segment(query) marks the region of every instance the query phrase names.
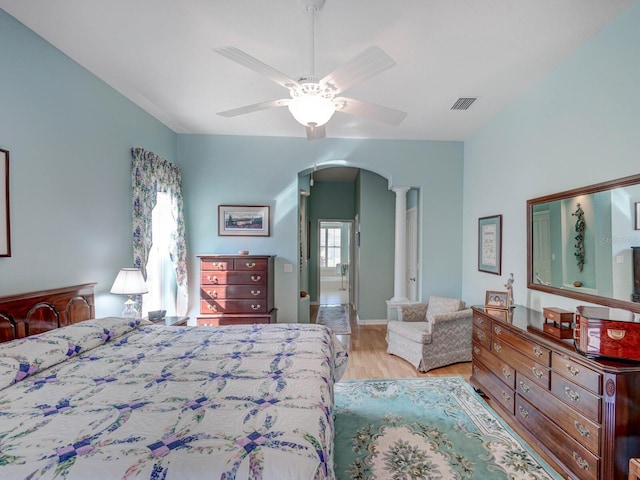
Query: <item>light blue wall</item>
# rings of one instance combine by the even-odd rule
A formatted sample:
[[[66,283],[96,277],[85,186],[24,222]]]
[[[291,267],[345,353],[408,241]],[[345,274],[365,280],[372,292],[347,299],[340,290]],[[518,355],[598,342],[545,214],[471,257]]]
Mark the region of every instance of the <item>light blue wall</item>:
[[[358,177],[359,185],[359,210],[360,244],[359,249],[358,316],[359,320],[380,320],[386,318],[386,300],[392,299],[394,292],[394,275],[395,193],[385,189],[386,183],[383,178],[371,172],[363,170]]]
[[[389,186],[410,186],[420,188],[421,268],[424,273],[421,297],[433,294],[460,296],[462,288],[462,212],[463,146],[461,142],[396,141],[351,139],[309,142],[304,138],[231,137],[208,135],[178,135],[154,119],[0,9],[0,105],[0,147],[11,151],[11,204],[12,258],[0,258],[0,295],[88,282],[97,282],[97,315],[109,315],[121,312],[122,299],[108,293],[119,267],[131,265],[130,147],[144,147],[182,166],[191,299],[188,315],[197,316],[198,253],[248,251],[277,255],[276,300],[281,321],[294,321],[297,316],[298,173],[317,166],[347,165],[369,170],[386,178]],[[217,236],[217,205],[222,203],[270,205],[272,209],[272,236],[265,238],[234,238]],[[293,264],[293,273],[284,273],[284,264]]]
[[[176,135],[171,131],[0,9],[0,148],[10,150],[10,192],[12,257],[0,259],[0,295],[4,295],[96,281],[96,312],[98,316],[120,314],[124,298],[108,294],[119,268],[132,265],[130,147],[137,146],[148,148],[170,160],[176,159]]]
[[[421,269],[426,273],[422,294],[461,295],[461,252],[463,148],[461,142],[444,142],[325,139],[318,142],[309,142],[304,138],[244,137],[206,135],[178,135],[178,161],[182,169],[190,266],[190,316],[197,317],[198,269],[196,254],[211,253],[233,253],[243,248],[255,253],[276,254],[275,294],[279,321],[292,322],[297,318],[297,300],[299,293],[297,270],[298,254],[298,172],[307,172],[314,167],[348,165],[372,171],[386,178],[391,186],[415,186],[422,190],[420,209],[421,213],[420,224],[424,225]],[[217,204],[243,204],[270,205],[272,214],[272,235],[268,237],[217,237]],[[293,264],[293,273],[284,273],[284,264]],[[393,280],[393,272],[386,270],[375,274],[387,275]]]
[[[477,133],[465,141],[463,256],[463,297],[475,303],[482,303],[485,290],[500,289],[511,271],[515,277],[514,291],[516,303],[527,305],[538,310],[545,306],[575,309],[576,300],[526,290],[526,199],[639,173],[640,96],[637,89],[640,83],[640,3],[637,3],[592,39]],[[477,218],[498,213],[503,214],[503,274],[501,278],[477,271]]]

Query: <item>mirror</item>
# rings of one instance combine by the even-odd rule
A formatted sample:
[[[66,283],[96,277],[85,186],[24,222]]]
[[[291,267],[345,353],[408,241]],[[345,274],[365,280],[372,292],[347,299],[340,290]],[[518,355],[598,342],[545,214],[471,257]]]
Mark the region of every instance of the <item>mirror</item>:
[[[533,199],[527,201],[527,286],[531,289],[616,308],[621,308],[640,313],[640,174],[611,181]]]

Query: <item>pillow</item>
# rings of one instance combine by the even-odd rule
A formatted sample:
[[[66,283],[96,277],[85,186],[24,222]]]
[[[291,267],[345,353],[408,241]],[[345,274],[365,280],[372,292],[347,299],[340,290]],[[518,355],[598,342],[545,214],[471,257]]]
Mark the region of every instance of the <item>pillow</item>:
[[[426,317],[427,309],[427,303],[417,303],[415,304],[407,305],[401,307],[401,317],[403,322],[414,322],[425,321]]]
[[[79,354],[104,344],[137,328],[141,324],[140,320],[115,317],[88,320],[32,336],[0,344],[0,390],[37,372],[63,362]]]
[[[426,317],[429,322],[436,316],[439,315],[452,313],[465,308],[465,302],[459,299],[448,298],[444,297],[431,296],[429,299]]]

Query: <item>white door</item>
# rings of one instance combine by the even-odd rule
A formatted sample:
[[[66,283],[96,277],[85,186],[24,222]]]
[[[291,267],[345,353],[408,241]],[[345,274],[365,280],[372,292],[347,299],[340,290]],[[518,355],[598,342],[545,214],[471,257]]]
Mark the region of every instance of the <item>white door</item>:
[[[417,301],[418,297],[418,286],[417,282],[418,274],[418,239],[417,216],[417,208],[412,208],[406,211],[406,259],[407,263],[406,268],[406,288],[407,296],[410,301]]]
[[[549,211],[533,212],[533,278],[533,283],[539,283],[550,284],[551,280],[551,252],[550,229]]]

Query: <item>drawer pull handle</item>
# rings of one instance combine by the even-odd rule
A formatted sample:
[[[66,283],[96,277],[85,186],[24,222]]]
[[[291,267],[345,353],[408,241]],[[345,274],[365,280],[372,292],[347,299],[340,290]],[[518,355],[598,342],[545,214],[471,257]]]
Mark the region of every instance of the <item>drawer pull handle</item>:
[[[217,305],[213,305],[209,304],[207,306],[208,310],[216,312],[218,311],[217,309]]]
[[[261,291],[259,290],[251,290],[251,294],[255,296],[257,296],[261,294]]]
[[[536,378],[540,379],[544,376],[544,372],[539,369],[535,367],[533,367],[532,370],[533,375],[537,377]]]
[[[586,427],[582,425],[579,421],[575,420],[574,425],[581,437],[586,438],[590,437],[590,430]]]
[[[497,325],[494,329],[494,331],[497,335],[501,335],[502,331],[502,329],[498,326]]]
[[[566,367],[569,372],[572,376],[577,376],[580,372],[581,371],[577,368],[569,364],[567,364]]]
[[[474,346],[474,354],[476,355],[480,355],[480,349],[476,346]]]
[[[216,276],[207,276],[208,281],[214,284],[218,284],[218,277]]]
[[[615,340],[622,340],[625,336],[627,331],[623,330],[611,329],[607,329],[607,336],[612,339]]]
[[[480,369],[475,365],[473,365],[473,369],[475,374],[478,375],[480,373]]]
[[[478,336],[479,340],[484,341],[485,339],[486,338],[484,333],[482,332],[477,332],[477,338]]]
[[[524,418],[528,418],[529,414],[527,410],[526,410],[521,406],[518,407],[520,415]]]
[[[577,452],[573,451],[572,454],[574,460],[577,464],[578,466],[584,470],[589,470],[589,466],[588,462],[581,457]]]
[[[576,403],[579,402],[580,398],[580,394],[574,391],[573,391],[567,387],[565,387],[565,393],[569,398],[572,401]]]
[[[247,262],[246,265],[247,268],[254,268],[256,266],[255,262]]]
[[[477,322],[480,326],[484,325],[484,319],[482,318],[477,318]]]
[[[253,305],[252,303],[251,308],[254,310],[259,310],[261,307],[261,305],[257,304],[259,305]]]
[[[537,357],[541,357],[543,353],[541,349],[537,345],[533,347],[533,352],[536,356]]]
[[[494,343],[494,350],[497,352],[501,352],[502,350],[502,349],[501,345],[500,345],[496,343]]]
[[[530,386],[522,381],[519,382],[519,383],[522,390],[528,393],[530,390]]]
[[[505,401],[510,401],[512,397],[504,391],[502,391],[502,396]]]
[[[511,378],[511,372],[505,367],[503,367],[502,372],[505,378],[509,379]]]
[[[260,280],[261,280],[261,276],[259,275],[253,275],[250,277],[252,281],[256,282]]]

